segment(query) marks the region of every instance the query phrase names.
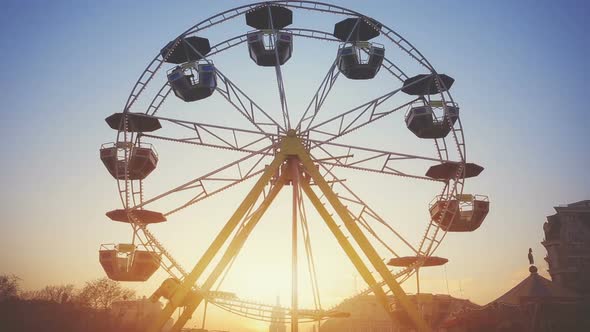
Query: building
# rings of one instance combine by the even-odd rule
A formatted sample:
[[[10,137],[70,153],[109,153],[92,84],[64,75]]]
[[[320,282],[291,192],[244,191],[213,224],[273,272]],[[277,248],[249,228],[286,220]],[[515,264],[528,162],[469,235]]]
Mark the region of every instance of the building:
[[[447,332],[504,331],[508,332],[581,331],[590,331],[590,260],[590,199],[571,204],[555,207],[556,214],[549,216],[543,226],[545,237],[542,243],[548,252],[546,257],[552,281],[544,278],[538,274],[529,252],[531,262],[530,275],[503,295],[480,309],[461,312],[448,319],[441,326]]]
[[[549,272],[553,281],[563,287],[568,288],[586,296],[590,295],[590,200],[582,201],[562,206],[555,207],[556,214],[547,217],[547,222],[542,226],[545,234],[545,239],[541,242],[548,252],[545,258],[549,266],[548,272]]]
[[[398,320],[397,324],[392,323],[390,316],[378,302],[375,296],[369,295],[362,295],[347,300],[334,309],[336,310],[350,313],[350,317],[329,319],[320,326],[319,332],[386,332],[413,331],[413,326],[409,318],[396,302],[394,297],[389,298],[392,304],[391,308]],[[468,308],[477,308],[478,306],[467,300],[454,298],[448,295],[428,294],[420,294],[418,295],[408,295],[411,301],[417,304],[422,313],[424,318],[431,326],[435,328],[445,320],[451,313]]]
[[[573,292],[537,274],[537,269],[534,265],[529,267],[530,275],[500,297],[479,309],[463,311],[446,320],[441,326],[447,332],[503,331],[508,332],[539,332],[562,331],[578,332],[589,331],[590,327],[590,322],[587,317],[587,307],[579,301],[579,296]]]

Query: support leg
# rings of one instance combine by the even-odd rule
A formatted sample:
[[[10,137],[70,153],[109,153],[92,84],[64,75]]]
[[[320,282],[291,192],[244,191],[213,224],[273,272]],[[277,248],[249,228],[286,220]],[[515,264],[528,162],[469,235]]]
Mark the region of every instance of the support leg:
[[[361,276],[373,291],[379,301],[393,320],[396,320],[391,311],[389,302],[385,293],[382,288],[377,282],[369,270],[353,247],[319,199],[308,183],[301,181],[301,187],[330,230],[342,248]]]
[[[419,268],[417,268],[416,271],[416,277],[417,289],[416,294],[420,294],[420,285],[419,272]]]
[[[256,201],[265,187],[271,179],[285,159],[283,154],[279,153],[268,167],[252,189],[214,240],[190,273],[184,280],[170,300],[150,328],[148,332],[159,332],[171,316],[176,308],[180,306],[193,285],[213,259],[230,236],[249,209]]]
[[[284,175],[277,182],[270,191],[268,195],[253,214],[250,220],[239,232],[230,243],[226,251],[211,273],[200,288],[201,292],[208,292],[213,286],[234,257],[237,256],[250,234],[283,187],[285,183]],[[179,331],[183,328],[203,299],[200,293],[196,301],[186,306],[183,312],[170,331],[171,332]]]
[[[321,190],[344,223],[346,227],[376,270],[381,276],[396,297],[411,319],[416,327],[420,331],[431,331],[419,313],[415,305],[410,301],[405,293],[360,228],[353,219],[346,207],[345,207],[315,166],[307,151],[301,145],[298,155],[306,171],[311,177]]]
[[[291,311],[291,332],[298,332],[298,321],[299,323],[298,314],[298,257],[297,253],[298,249],[298,215],[297,213],[299,205],[299,180],[300,172],[298,159],[294,158],[290,158],[288,161],[288,166],[291,177],[292,191],[292,249],[292,268]]]

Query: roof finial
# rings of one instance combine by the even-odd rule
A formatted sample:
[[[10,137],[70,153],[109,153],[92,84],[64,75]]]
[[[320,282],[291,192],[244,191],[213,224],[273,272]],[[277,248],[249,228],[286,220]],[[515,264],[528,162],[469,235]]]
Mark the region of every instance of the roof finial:
[[[532,274],[536,274],[538,270],[536,266],[534,264],[534,258],[532,252],[532,248],[529,248],[528,256],[529,264],[530,264],[529,271]]]

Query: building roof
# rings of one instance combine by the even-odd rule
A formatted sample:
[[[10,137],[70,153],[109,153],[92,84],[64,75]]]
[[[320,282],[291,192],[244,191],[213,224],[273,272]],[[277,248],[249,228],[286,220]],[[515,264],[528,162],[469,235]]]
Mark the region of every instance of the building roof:
[[[565,205],[561,205],[553,208],[558,212],[583,212],[590,213],[590,200],[584,200],[569,204]]]
[[[577,295],[539,275],[535,266],[529,267],[530,275],[506,293],[480,309],[466,310],[451,317],[442,323],[440,327],[449,328],[458,327],[472,331],[489,330],[524,331],[531,330],[531,326],[541,321],[548,321],[558,325],[557,331],[573,331],[572,326],[577,327],[575,318],[578,312],[576,308],[579,304]],[[524,304],[542,304],[534,310],[539,310],[534,317],[530,317]]]
[[[491,303],[499,303],[517,305],[529,302],[570,302],[575,301],[578,297],[576,294],[539,275],[535,266],[529,267],[530,275],[506,293]]]

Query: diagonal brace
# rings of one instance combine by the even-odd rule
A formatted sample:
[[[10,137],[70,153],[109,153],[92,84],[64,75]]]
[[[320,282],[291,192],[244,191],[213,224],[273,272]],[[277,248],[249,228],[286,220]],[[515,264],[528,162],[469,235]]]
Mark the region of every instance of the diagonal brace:
[[[299,141],[297,154],[306,171],[325,196],[337,213],[352,236],[375,269],[381,276],[396,297],[411,319],[419,331],[431,331],[420,314],[416,307],[409,299],[395,278],[389,270],[376,251],[352,217],[349,212],[320,173],[314,164],[308,152],[304,148]]]
[[[307,182],[303,181],[302,180],[301,187],[324,221],[337,240],[340,245],[361,276],[369,286],[393,321],[396,319],[391,310],[390,309],[389,302],[385,293],[382,288],[377,282],[363,261],[334,220],[313,190]]]
[[[285,159],[284,153],[278,153],[273,161],[268,167],[226,224],[197,263],[189,275],[187,275],[182,283],[175,292],[154,323],[148,331],[153,332],[159,332],[174,312],[181,304],[197,280],[218,253],[221,248],[231,235],[249,209],[254,205],[264,188],[269,182]]]
[[[185,307],[182,314],[169,332],[175,332],[180,331],[203,300],[202,294],[209,291],[232,260],[233,258],[237,256],[251,233],[261,218],[267,210],[283,187],[286,182],[284,174],[278,180],[252,216],[249,222],[244,226],[230,243],[226,251],[209,276],[200,288],[201,294],[198,293],[197,300]]]

